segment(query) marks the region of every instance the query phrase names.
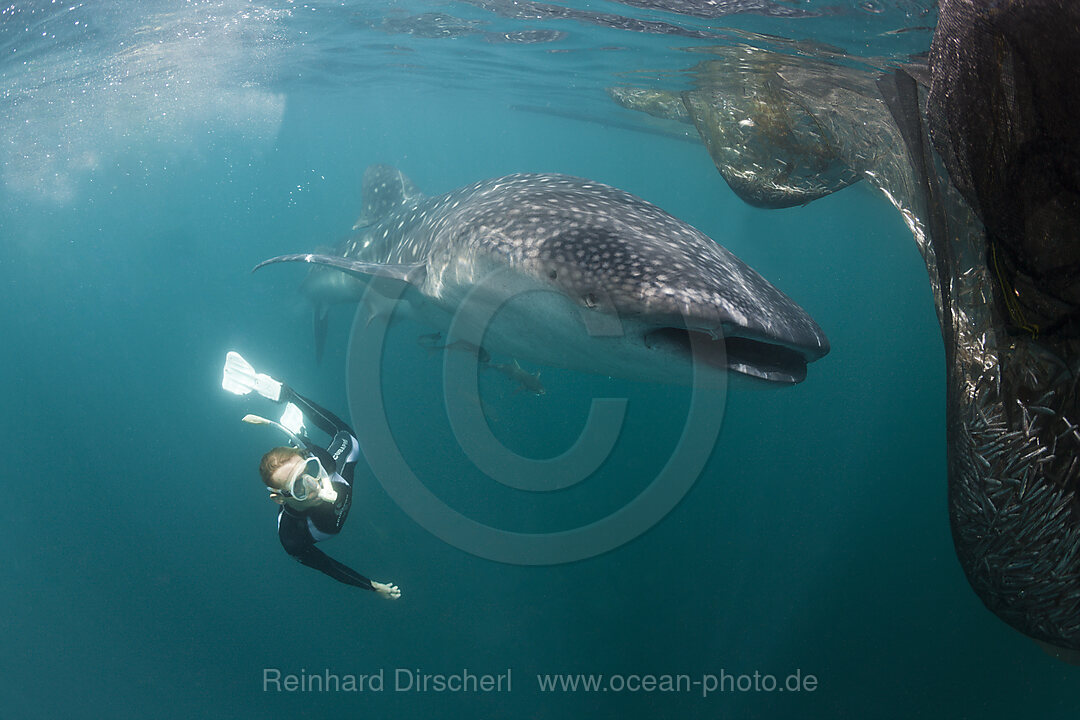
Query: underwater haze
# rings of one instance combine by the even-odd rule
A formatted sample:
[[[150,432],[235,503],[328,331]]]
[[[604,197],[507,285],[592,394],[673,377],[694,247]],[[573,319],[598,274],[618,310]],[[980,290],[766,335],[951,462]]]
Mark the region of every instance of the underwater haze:
[[[943,348],[925,266],[901,217],[881,194],[860,183],[805,206],[770,211],[747,206],[728,187],[694,132],[616,106],[605,91],[612,85],[686,87],[709,48],[740,43],[858,58],[851,65],[884,67],[927,49],[937,14],[930,0],[731,0],[709,3],[627,1],[175,2],[9,0],[0,15],[0,294],[3,304],[3,435],[16,450],[4,475],[9,504],[0,623],[0,717],[9,718],[835,718],[1073,718],[1077,709],[1077,669],[1053,660],[986,610],[967,584],[953,551],[946,508]],[[459,548],[401,505],[400,479],[358,464],[350,522],[320,549],[367,576],[401,586],[402,598],[388,601],[302,566],[284,553],[257,469],[260,456],[282,437],[239,421],[245,413],[272,414],[274,405],[221,390],[222,361],[230,349],[360,427],[368,424],[356,387],[375,381],[396,447],[422,484],[462,516],[492,528],[541,536],[586,526],[616,512],[649,486],[678,445],[691,404],[691,388],[635,383],[532,365],[546,392],[525,392],[510,376],[480,369],[480,403],[494,438],[521,457],[552,458],[574,446],[594,398],[627,398],[623,429],[602,468],[576,486],[548,493],[505,488],[478,469],[448,419],[443,357],[416,340],[431,330],[406,319],[389,326],[378,373],[354,361],[364,338],[352,305],[332,307],[326,356],[317,364],[301,267],[251,268],[266,258],[340,243],[361,213],[361,176],[374,163],[391,163],[429,195],[514,172],[562,172],[614,185],[655,204],[721,243],[802,306],[827,333],[832,349],[792,388],[731,387],[707,398],[723,422],[684,498],[655,522],[608,551],[548,564],[493,560]],[[311,687],[329,676],[357,679],[358,689]]]

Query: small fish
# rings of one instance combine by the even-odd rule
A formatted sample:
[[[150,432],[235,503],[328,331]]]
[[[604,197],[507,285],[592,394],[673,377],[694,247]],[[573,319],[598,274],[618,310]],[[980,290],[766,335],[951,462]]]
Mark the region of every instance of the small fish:
[[[488,362],[487,366],[501,373],[518,384],[520,389],[538,396],[546,394],[546,389],[540,381],[540,372],[530,373],[524,370],[516,359],[511,363]]]

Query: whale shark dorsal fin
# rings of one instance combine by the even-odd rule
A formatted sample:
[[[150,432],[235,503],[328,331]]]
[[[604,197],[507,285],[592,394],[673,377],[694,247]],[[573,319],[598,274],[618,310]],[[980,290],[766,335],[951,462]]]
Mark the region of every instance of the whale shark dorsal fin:
[[[385,164],[373,164],[366,169],[362,182],[362,212],[353,227],[354,230],[375,224],[397,210],[415,203],[424,196],[404,173],[392,166]]]

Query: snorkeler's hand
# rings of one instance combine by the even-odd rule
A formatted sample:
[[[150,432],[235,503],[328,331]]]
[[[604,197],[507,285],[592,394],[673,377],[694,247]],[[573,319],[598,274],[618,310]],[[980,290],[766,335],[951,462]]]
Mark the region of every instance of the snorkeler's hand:
[[[377,593],[381,596],[388,599],[396,599],[400,597],[401,593],[400,589],[396,585],[383,583],[372,581],[372,586]]]

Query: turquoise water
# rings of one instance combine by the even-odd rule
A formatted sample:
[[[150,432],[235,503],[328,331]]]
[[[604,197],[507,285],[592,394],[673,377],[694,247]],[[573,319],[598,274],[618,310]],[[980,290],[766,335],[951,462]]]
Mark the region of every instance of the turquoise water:
[[[906,227],[885,200],[860,184],[805,207],[770,212],[744,206],[728,189],[700,144],[621,127],[643,122],[609,103],[602,88],[627,78],[678,77],[697,60],[684,50],[716,40],[627,31],[574,19],[504,18],[477,4],[27,3],[15,1],[0,13],[4,114],[0,120],[0,292],[4,310],[4,430],[20,472],[5,472],[9,503],[0,622],[0,717],[507,717],[746,718],[1073,717],[1077,671],[1052,660],[985,610],[967,585],[954,558],[946,513],[942,348],[925,271]],[[231,348],[346,417],[351,307],[334,308],[326,358],[315,364],[299,267],[248,272],[261,259],[339,241],[357,218],[362,170],[372,162],[394,163],[430,194],[510,172],[549,171],[590,177],[633,192],[710,234],[807,309],[828,334],[833,348],[794,389],[730,390],[716,447],[687,496],[654,527],[610,552],[576,562],[541,567],[492,562],[442,542],[413,520],[362,461],[349,524],[322,549],[362,573],[402,586],[396,603],[336,583],[285,556],[255,466],[273,437],[238,422],[243,413],[271,410],[220,390],[222,356]],[[520,394],[506,378],[483,376],[481,389],[492,432],[508,447],[530,457],[552,457],[574,444],[593,397],[629,397],[625,429],[599,476],[558,494],[521,493],[490,482],[466,458],[445,417],[440,359],[417,345],[418,326],[402,323],[387,338],[381,390],[396,444],[424,484],[465,516],[502,529],[541,533],[579,527],[617,510],[645,487],[678,441],[690,392],[541,369],[546,395]],[[928,32],[883,33],[934,23],[916,4],[775,4],[832,13],[802,20],[743,13],[712,20],[580,0],[572,7],[710,31],[721,27],[824,41],[860,54],[897,56],[926,47]],[[814,689],[797,692],[635,692],[609,684],[615,675],[753,676],[814,675]],[[287,673],[383,674],[381,692],[278,692],[263,685],[267,668]],[[396,691],[397,675],[509,672],[509,692]],[[400,21],[438,11],[484,33],[546,30],[565,34],[532,44],[490,42],[492,35],[403,31]],[[538,674],[603,674],[609,691],[541,692]],[[523,111],[521,105],[538,106],[576,118]]]

